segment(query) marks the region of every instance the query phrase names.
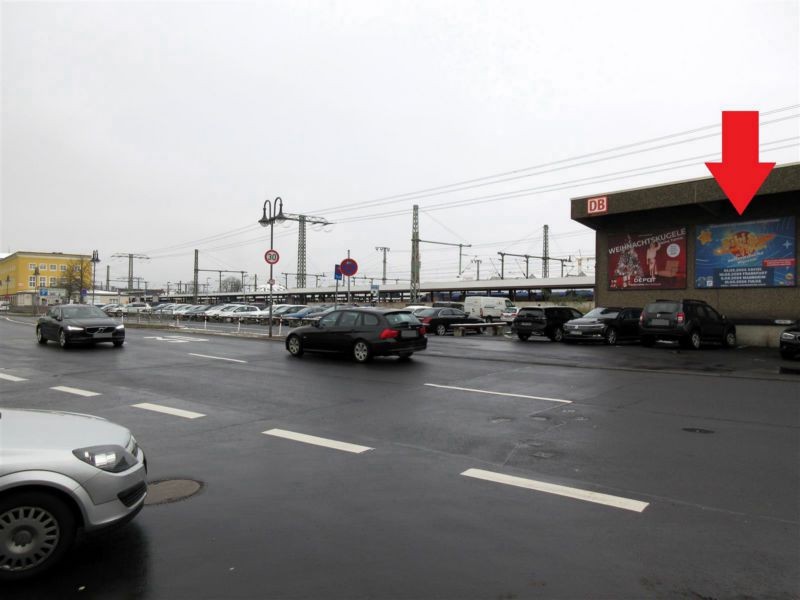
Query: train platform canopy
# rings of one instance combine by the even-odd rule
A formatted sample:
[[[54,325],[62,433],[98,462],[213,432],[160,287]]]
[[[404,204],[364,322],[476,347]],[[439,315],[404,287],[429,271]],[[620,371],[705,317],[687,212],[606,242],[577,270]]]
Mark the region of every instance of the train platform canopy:
[[[774,168],[744,213],[740,216],[713,178],[708,177],[628,190],[593,194],[571,199],[571,219],[596,230],[596,301],[598,305],[644,305],[657,299],[691,298],[704,300],[740,324],[765,325],[800,320],[800,288],[797,284],[797,241],[800,234],[800,162]]]

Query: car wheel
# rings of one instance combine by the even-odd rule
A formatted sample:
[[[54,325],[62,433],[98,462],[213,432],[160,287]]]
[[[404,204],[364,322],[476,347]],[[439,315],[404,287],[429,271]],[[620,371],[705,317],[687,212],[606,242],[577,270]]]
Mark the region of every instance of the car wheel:
[[[436,326],[435,330],[435,334],[438,336],[444,336],[446,333],[446,326],[442,324],[440,324]]]
[[[688,341],[688,345],[690,348],[695,350],[700,349],[701,345],[701,336],[699,331],[695,329],[689,334]]]
[[[32,577],[48,569],[59,561],[68,550],[75,538],[76,522],[72,512],[62,501],[47,493],[32,491],[13,493],[0,500],[0,580],[10,581]]]
[[[562,342],[564,338],[564,335],[562,327],[558,326],[554,331],[552,337],[552,341],[557,342]]]
[[[300,339],[297,335],[291,335],[287,340],[287,349],[291,355],[297,357],[301,357],[303,353],[302,343]]]
[[[401,353],[398,358],[402,361],[409,361],[413,354],[413,352],[408,352],[406,353]]]
[[[59,333],[59,344],[61,348],[65,348],[69,347],[69,342],[63,329],[61,329]]]
[[[518,338],[522,341],[524,342],[528,340],[530,336],[529,334],[518,333]]]
[[[493,321],[493,317],[489,316],[485,317],[485,322],[488,323],[492,323]]]
[[[640,342],[642,346],[649,347],[650,347],[654,346],[655,342],[655,338],[652,336],[641,336]]]
[[[44,336],[42,330],[41,332],[41,327],[37,326],[36,329],[36,337],[39,344],[46,344],[48,339]]]
[[[605,342],[609,345],[616,345],[618,339],[618,335],[616,329],[610,326],[606,331],[605,336]]]
[[[372,359],[372,353],[368,343],[362,340],[358,340],[353,346],[353,350],[352,352],[354,360],[358,363],[365,363]]]
[[[723,346],[727,348],[732,348],[736,347],[737,340],[736,339],[736,334],[734,330],[729,330],[725,332],[723,339]]]
[[[124,342],[124,340],[113,340],[113,346],[118,348],[123,346]]]

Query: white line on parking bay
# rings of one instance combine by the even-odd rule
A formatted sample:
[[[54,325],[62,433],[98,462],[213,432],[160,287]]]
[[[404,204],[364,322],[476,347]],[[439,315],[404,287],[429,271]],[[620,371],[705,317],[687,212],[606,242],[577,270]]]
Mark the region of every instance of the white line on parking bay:
[[[241,363],[247,363],[247,361],[243,360],[221,357],[206,355],[193,353],[189,353],[189,355],[197,357],[205,358],[210,359],[227,361]]]
[[[290,440],[331,448],[342,451],[354,453],[362,453],[373,449],[373,448],[319,437],[300,433],[277,429],[272,429],[261,433]]]
[[[101,395],[100,393],[84,390],[77,388],[70,387],[64,386],[57,386],[49,388],[51,389],[85,397],[89,397]]]
[[[555,402],[562,403],[573,403],[569,400],[559,399],[520,394],[493,391],[453,386],[426,383],[423,385],[431,387],[461,391],[486,394],[520,398]]]
[[[27,379],[8,374],[0,373],[0,379],[16,382],[27,381]]]
[[[185,418],[192,419],[200,418],[206,416],[205,414],[179,409],[169,407],[161,405],[149,403],[140,403],[131,406],[138,408]]]
[[[480,469],[469,469],[461,473],[461,475],[473,478],[562,496],[609,506],[617,508],[641,513],[648,507],[649,503],[565,486],[524,478],[497,473]]]

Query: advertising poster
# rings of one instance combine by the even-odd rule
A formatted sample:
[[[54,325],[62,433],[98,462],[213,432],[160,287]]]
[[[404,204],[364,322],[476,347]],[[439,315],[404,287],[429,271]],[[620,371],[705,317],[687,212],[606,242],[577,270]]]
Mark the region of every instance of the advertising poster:
[[[796,241],[795,216],[772,219],[697,227],[695,265],[696,288],[785,287],[794,287],[796,283]]]
[[[686,253],[687,231],[684,226],[667,230],[633,234],[609,235],[608,262],[609,290],[682,289],[686,289]]]

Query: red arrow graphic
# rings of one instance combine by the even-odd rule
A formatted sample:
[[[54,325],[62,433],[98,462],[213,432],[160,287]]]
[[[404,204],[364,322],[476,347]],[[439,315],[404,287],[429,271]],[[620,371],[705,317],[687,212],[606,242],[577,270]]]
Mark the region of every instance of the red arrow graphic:
[[[759,162],[759,111],[722,111],[722,162],[704,163],[741,216],[775,165],[775,162],[765,163]]]

